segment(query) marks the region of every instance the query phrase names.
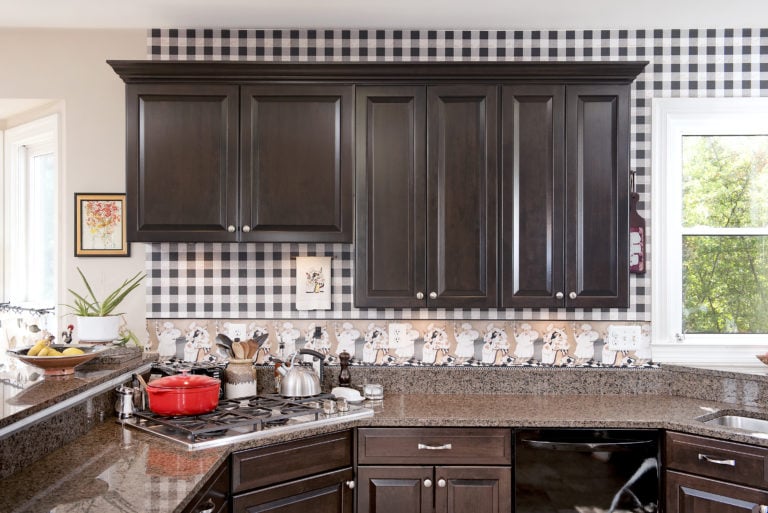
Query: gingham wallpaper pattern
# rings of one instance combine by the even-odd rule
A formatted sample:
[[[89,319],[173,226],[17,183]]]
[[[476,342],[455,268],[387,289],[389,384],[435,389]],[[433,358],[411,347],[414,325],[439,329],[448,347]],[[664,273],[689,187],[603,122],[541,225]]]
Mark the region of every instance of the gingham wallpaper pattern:
[[[631,107],[632,131],[630,165],[637,173],[637,189],[641,196],[640,213],[650,223],[651,99],[655,97],[708,97],[768,95],[768,28],[728,29],[503,31],[419,30],[368,30],[364,29],[298,30],[151,29],[148,33],[148,56],[154,60],[231,60],[317,62],[357,61],[568,60],[646,60],[651,61],[632,86]],[[148,247],[146,263],[149,274],[146,315],[151,318],[285,318],[304,317],[308,313],[295,311],[292,294],[295,277],[295,255],[324,255],[333,257],[332,310],[311,312],[311,318],[449,319],[592,320],[650,321],[650,258],[647,275],[630,277],[631,306],[627,309],[603,309],[443,310],[354,309],[352,305],[353,246],[338,244],[153,244]],[[649,233],[646,249],[650,255],[653,234]]]

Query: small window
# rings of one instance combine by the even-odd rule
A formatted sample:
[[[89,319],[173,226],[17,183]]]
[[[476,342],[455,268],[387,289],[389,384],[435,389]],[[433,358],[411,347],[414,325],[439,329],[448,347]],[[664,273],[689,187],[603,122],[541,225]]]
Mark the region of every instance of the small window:
[[[767,350],[764,334],[768,333],[768,100],[760,98],[678,99],[654,99],[653,113],[652,230],[652,256],[651,263],[654,360],[687,363],[761,365],[754,356]]]
[[[57,235],[58,146],[57,133],[58,116],[54,115],[5,130],[4,137],[3,182],[3,237],[4,243],[2,293],[3,300],[15,304],[46,308],[54,307],[56,303]]]

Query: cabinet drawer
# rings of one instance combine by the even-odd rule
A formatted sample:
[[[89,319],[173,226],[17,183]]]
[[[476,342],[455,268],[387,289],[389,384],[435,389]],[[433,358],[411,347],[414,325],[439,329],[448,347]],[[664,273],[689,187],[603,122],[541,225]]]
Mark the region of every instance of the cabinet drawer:
[[[351,468],[347,468],[282,484],[235,496],[232,502],[232,513],[239,513],[281,513],[302,512],[325,513],[353,513],[353,491],[347,483],[354,479],[354,474]]]
[[[352,440],[350,430],[306,439],[293,442],[237,452],[232,455],[232,491],[236,493],[308,476],[352,465]]]
[[[675,433],[668,433],[666,438],[665,451],[665,460],[667,468],[738,483],[746,485],[768,488],[768,481],[766,474],[766,457],[768,453],[767,449],[738,443],[722,441],[698,436]]]
[[[511,431],[506,429],[460,428],[361,428],[358,432],[358,464],[471,464],[488,465],[511,464]]]

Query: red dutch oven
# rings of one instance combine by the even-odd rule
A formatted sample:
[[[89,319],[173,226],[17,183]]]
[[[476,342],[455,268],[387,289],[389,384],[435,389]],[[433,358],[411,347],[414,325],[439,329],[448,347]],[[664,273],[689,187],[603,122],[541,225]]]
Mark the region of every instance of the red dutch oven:
[[[150,410],[158,415],[171,416],[198,415],[209,412],[215,409],[218,404],[220,385],[220,380],[204,375],[191,375],[184,372],[180,374],[164,377],[150,382],[147,386],[147,391]]]

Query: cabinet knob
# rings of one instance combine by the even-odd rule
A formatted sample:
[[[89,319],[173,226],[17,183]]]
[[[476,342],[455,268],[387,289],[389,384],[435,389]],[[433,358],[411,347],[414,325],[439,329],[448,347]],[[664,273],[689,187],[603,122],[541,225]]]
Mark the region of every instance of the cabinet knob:
[[[424,481],[424,485],[426,488],[430,488],[432,485],[432,481],[429,479],[425,479]]]
[[[437,486],[441,488],[445,488],[446,486],[446,480],[441,478],[441,479],[438,480],[437,485]]]
[[[216,505],[215,504],[211,498],[208,498],[205,502],[199,505],[199,509],[195,509],[195,513],[213,513]]]
[[[430,292],[429,297],[432,299],[437,299],[437,293],[433,291],[434,292]]]
[[[416,295],[416,298],[420,300],[424,298],[424,296],[423,292],[419,291]]]
[[[576,299],[577,297],[577,293],[573,292],[570,292],[569,294],[569,298],[572,299]]]
[[[251,231],[251,227],[248,225],[244,225],[242,229],[243,232],[246,233],[250,232]]]
[[[236,231],[236,227],[234,225],[230,225],[227,227],[227,231],[230,233],[234,233]]]
[[[558,291],[555,295],[556,299],[563,299],[564,297],[564,296],[563,292]]]
[[[354,489],[355,487],[355,482],[354,480],[350,480],[345,482],[346,486],[350,489]]]

